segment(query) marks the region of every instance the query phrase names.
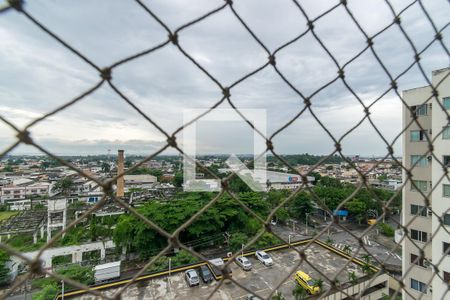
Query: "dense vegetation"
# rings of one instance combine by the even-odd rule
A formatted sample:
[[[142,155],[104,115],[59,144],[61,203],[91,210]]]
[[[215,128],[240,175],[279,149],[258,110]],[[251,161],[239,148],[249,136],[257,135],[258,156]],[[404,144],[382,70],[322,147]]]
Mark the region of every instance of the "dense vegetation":
[[[61,282],[53,278],[47,277],[49,278],[43,278],[32,280],[33,287],[38,289],[41,291],[33,295],[33,299],[39,300],[43,300],[54,299],[57,294],[61,291]],[[87,266],[71,265],[56,271],[59,274],[72,279],[78,282],[86,285],[90,285],[94,283],[94,274],[91,266]],[[65,291],[75,288],[69,285],[70,284],[65,284]]]
[[[179,240],[184,243],[226,232],[230,233],[229,248],[234,251],[240,249],[241,245],[246,243],[262,228],[262,224],[253,216],[247,212],[233,199],[225,194],[199,216],[184,230],[179,233]],[[313,189],[315,196],[306,191],[300,192],[276,212],[275,217],[279,222],[285,222],[289,219],[303,219],[306,213],[310,213],[318,207],[327,207],[331,210],[336,209],[339,204],[355,192],[355,186],[348,184],[341,184],[337,179],[323,177]],[[214,198],[218,195],[214,193],[179,193],[173,201],[165,202],[150,201],[138,209],[141,214],[171,234],[174,231]],[[124,247],[129,251],[139,253],[143,258],[147,258],[167,245],[166,238],[150,228],[147,224],[131,214],[125,214],[120,217],[113,233],[113,238],[118,247]],[[260,193],[252,192],[237,179],[231,185],[241,201],[263,219],[267,218],[272,209],[288,197],[290,192],[285,190],[280,191],[274,190],[267,193]],[[384,202],[388,200],[393,196],[393,192],[379,189],[361,189],[340,209],[348,209],[350,218],[356,222],[361,223],[367,219],[367,210],[373,210],[382,213],[381,204],[376,198]],[[266,232],[253,247],[263,247],[280,242],[277,238]],[[400,205],[401,197],[397,196],[394,200],[394,205]]]
[[[317,163],[322,160],[326,156],[316,155],[311,155],[307,153],[306,154],[284,155],[280,155],[280,158],[281,157],[285,160],[292,166],[299,165],[297,164],[304,165],[313,165]],[[335,155],[333,155],[324,161],[323,163],[328,164],[338,164],[344,161],[341,156]],[[277,158],[273,156],[268,156],[267,159],[268,162],[279,162],[278,158]]]

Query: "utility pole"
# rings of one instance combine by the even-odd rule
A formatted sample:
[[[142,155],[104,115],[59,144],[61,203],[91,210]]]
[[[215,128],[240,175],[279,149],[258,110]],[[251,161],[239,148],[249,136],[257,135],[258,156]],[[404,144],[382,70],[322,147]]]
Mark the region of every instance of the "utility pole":
[[[241,245],[241,257],[243,257],[244,246],[246,245],[242,244]]]
[[[168,259],[169,267],[168,274],[170,277],[171,273],[171,258]]]
[[[305,222],[305,232],[307,236],[308,233],[308,217],[309,213],[304,214],[306,215]]]
[[[65,290],[64,280],[61,280],[62,288],[62,290],[61,299],[64,300],[64,288]]]

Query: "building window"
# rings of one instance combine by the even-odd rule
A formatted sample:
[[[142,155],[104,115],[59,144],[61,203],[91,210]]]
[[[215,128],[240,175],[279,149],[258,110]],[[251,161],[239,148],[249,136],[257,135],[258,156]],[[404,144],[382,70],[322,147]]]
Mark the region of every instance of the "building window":
[[[412,142],[425,141],[426,139],[426,134],[425,130],[411,130],[410,133],[410,141]]]
[[[411,288],[425,294],[427,293],[427,287],[425,283],[419,281],[412,278],[411,279]]]
[[[6,195],[8,195],[12,192],[8,191],[4,191],[5,196]]]
[[[450,243],[443,242],[443,254],[447,254],[445,255],[450,256]]]
[[[428,188],[428,184],[427,181],[419,180],[413,180],[411,183],[411,191],[415,191],[419,190],[423,192],[426,192]]]
[[[410,206],[411,213],[412,215],[425,216],[426,218],[427,214],[427,208],[424,206],[412,204]]]
[[[450,110],[450,97],[447,97],[443,98],[443,105],[446,110]]]
[[[422,231],[411,229],[411,239],[416,240],[422,242],[427,242],[427,233]]]
[[[445,214],[443,217],[443,223],[448,226],[450,226],[450,214]]]
[[[445,139],[450,139],[450,126],[448,126],[444,128],[442,132],[442,138]]]
[[[445,167],[450,167],[450,156],[448,155],[444,155],[443,158],[443,163]]]
[[[428,159],[425,157],[421,155],[411,155],[411,166],[420,167],[428,167]]]
[[[450,274],[449,272],[445,272],[444,270],[443,274],[444,282],[448,284],[449,286],[450,284]]]
[[[410,254],[410,263],[413,264],[426,268],[425,261],[425,259],[424,258],[420,258],[420,257],[414,254]]]
[[[414,112],[416,116],[426,116],[428,111],[428,105],[426,104],[421,104],[423,105],[412,106],[411,108]]]
[[[448,184],[443,184],[443,197],[450,197],[450,185]]]

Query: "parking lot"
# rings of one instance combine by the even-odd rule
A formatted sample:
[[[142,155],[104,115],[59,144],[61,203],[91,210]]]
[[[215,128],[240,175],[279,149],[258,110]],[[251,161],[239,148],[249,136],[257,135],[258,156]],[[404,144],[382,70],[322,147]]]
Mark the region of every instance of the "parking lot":
[[[253,266],[251,271],[243,271],[239,266],[234,263],[231,264],[232,275],[235,280],[257,294],[264,298],[268,296],[271,292],[288,273],[300,259],[298,253],[292,250],[282,250],[269,253],[274,262],[273,266],[267,268],[253,256],[249,258]],[[126,293],[122,294],[124,299],[207,299],[214,288],[219,282],[214,282],[206,284],[201,281],[199,286],[189,287],[184,277],[184,271],[173,275],[134,284],[129,287]],[[345,266],[347,260],[317,245],[311,245],[306,251],[308,261],[324,274],[328,276],[335,276],[340,269]],[[218,291],[213,295],[212,299],[244,299],[248,293],[232,282],[222,285]],[[337,277],[340,283],[349,281],[349,272],[354,272],[359,277],[363,275],[360,269],[354,263],[350,263]],[[293,299],[292,292],[296,284],[292,277],[283,283],[279,290],[287,299]],[[314,279],[320,278],[319,273],[315,271],[307,263],[303,262],[298,269],[307,273]],[[93,296],[87,294],[78,298],[80,299],[93,299]],[[323,289],[328,289],[329,285],[325,278],[321,278],[324,280]],[[104,291],[109,294],[114,290]]]

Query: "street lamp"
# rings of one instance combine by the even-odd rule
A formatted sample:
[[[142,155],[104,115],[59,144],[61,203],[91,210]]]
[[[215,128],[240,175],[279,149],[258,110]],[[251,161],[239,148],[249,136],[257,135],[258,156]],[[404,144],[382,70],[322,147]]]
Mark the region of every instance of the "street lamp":
[[[244,246],[246,245],[242,244],[241,245],[241,257],[243,257]]]

